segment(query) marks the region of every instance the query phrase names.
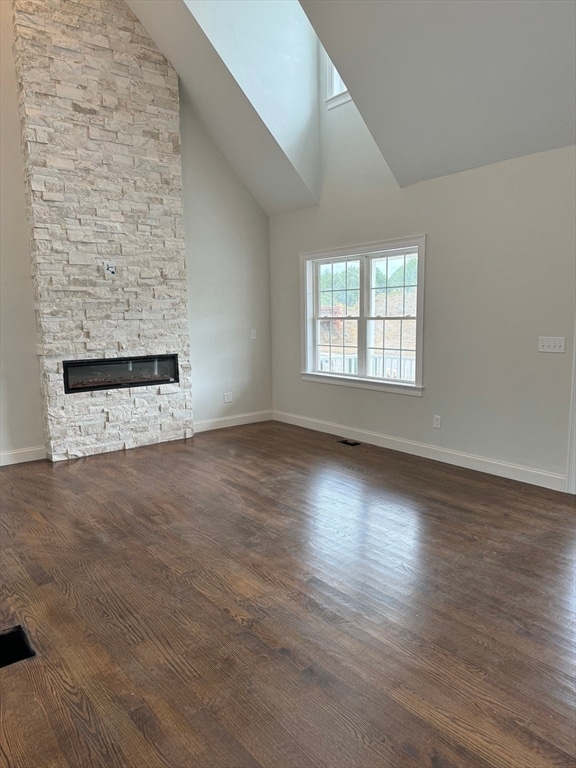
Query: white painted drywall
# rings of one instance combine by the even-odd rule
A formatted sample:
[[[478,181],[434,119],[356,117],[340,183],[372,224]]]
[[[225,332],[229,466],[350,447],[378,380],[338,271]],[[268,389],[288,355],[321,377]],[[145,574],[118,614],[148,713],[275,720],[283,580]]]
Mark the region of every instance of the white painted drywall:
[[[271,417],[271,368],[270,301],[268,247],[268,219],[213,142],[197,118],[189,98],[181,92],[181,126],[184,212],[186,239],[194,420],[195,431],[241,423],[245,414],[251,414],[246,420]],[[232,392],[233,400],[229,405],[223,402],[223,392]],[[250,329],[256,329],[256,340],[250,338]]]
[[[125,0],[178,73],[182,88],[192,99],[199,115],[215,143],[263,209],[270,215],[295,210],[317,203],[317,195],[313,193],[283,148],[272,134],[230,72],[183,0],[163,0],[157,3],[146,0]]]
[[[320,0],[300,0],[377,143],[401,186],[496,162],[574,144],[576,130],[576,3],[570,0],[409,0]]]
[[[12,54],[12,3],[1,1],[0,6],[0,158],[1,165],[0,184],[0,435],[0,464],[39,458],[43,455],[44,440],[41,417],[39,369],[35,352],[36,332],[28,237],[24,199],[24,172],[20,146],[20,128],[17,104],[15,69]]]
[[[534,481],[539,483],[538,472],[549,474],[542,482],[562,489],[566,467],[575,303],[575,215],[576,165],[574,148],[558,149],[431,180],[399,190],[352,102],[324,113],[324,187],[319,208],[271,218],[270,237],[272,278],[274,411],[282,419],[284,414],[343,425],[428,446],[435,445],[450,452],[447,459],[459,463],[455,451],[491,460],[493,471],[518,477],[506,464],[535,469]],[[427,233],[427,251],[424,338],[424,396],[417,398],[301,381],[299,253]],[[566,336],[566,355],[537,353],[537,337],[544,334]],[[432,415],[442,415],[442,430],[432,428]],[[407,449],[426,454],[426,449],[408,445]]]
[[[219,0],[213,3],[202,0],[185,0],[186,4],[256,111],[287,155],[313,194],[318,196],[320,185],[320,160],[318,90],[318,46],[316,34],[297,0],[275,0],[269,3],[258,0]]]

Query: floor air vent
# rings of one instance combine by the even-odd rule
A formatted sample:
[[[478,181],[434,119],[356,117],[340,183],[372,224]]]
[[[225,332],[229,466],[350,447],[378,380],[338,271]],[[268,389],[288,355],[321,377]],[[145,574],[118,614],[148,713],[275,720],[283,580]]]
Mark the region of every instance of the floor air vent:
[[[22,660],[36,656],[35,652],[32,648],[24,630],[20,625],[1,632],[0,633],[0,667],[5,667]]]
[[[349,439],[344,439],[337,442],[347,446],[357,446],[362,444],[360,442]]]

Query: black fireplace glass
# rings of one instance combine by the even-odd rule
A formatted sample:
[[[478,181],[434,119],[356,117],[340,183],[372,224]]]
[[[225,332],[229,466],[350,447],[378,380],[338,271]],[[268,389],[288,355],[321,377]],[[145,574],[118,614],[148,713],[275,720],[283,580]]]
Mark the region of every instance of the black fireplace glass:
[[[168,383],[174,383],[179,382],[178,354],[150,356],[63,361],[64,387],[66,393],[70,393],[97,390],[156,385]]]

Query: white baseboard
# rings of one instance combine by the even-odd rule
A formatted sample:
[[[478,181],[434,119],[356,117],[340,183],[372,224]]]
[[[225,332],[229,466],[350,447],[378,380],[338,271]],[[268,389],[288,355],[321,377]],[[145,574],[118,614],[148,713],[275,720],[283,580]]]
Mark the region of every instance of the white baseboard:
[[[272,411],[258,411],[224,417],[220,417],[212,419],[194,420],[193,424],[194,432],[196,433],[235,426],[259,422],[272,420],[273,416]]]
[[[421,443],[365,430],[345,426],[339,424],[279,411],[274,411],[273,419],[283,422],[310,429],[353,439],[370,444],[483,472],[506,478],[528,483],[555,490],[566,491],[566,479],[564,475],[546,472],[522,466],[452,450],[433,445]]]
[[[42,446],[38,446],[10,451],[0,452],[0,466],[4,466],[14,464],[28,462],[47,458],[46,448]]]
[[[275,420],[318,431],[358,440],[366,443],[487,473],[560,491],[567,491],[567,479],[564,475],[546,472],[522,466],[413,441],[290,413],[278,411],[259,411],[224,417],[194,421],[194,429],[195,433],[271,420]],[[11,451],[0,452],[0,466],[33,461],[48,458],[43,445]]]

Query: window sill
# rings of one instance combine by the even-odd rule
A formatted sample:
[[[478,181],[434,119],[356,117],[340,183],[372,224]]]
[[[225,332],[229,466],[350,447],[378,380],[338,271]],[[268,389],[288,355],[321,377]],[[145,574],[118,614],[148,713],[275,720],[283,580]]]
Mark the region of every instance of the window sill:
[[[328,109],[332,109],[339,106],[352,100],[350,95],[348,91],[344,92],[336,95],[326,99],[325,102]]]
[[[332,384],[349,387],[418,397],[422,397],[424,387],[414,385],[399,383],[395,383],[366,378],[349,377],[340,375],[314,372],[301,372],[301,377],[303,381],[328,384]]]

